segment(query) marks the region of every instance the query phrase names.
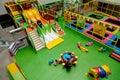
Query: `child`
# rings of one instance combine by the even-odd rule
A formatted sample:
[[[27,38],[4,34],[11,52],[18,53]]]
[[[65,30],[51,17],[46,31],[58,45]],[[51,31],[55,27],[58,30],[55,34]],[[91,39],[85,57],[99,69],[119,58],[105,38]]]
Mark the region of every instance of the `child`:
[[[58,64],[58,60],[56,58],[53,64],[55,66],[59,65]]]

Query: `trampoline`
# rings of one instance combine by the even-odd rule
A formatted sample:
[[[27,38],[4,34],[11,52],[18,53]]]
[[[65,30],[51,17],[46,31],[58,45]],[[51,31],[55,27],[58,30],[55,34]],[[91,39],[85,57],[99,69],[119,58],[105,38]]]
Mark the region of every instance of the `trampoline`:
[[[116,47],[120,48],[120,40],[119,38],[116,44]],[[115,42],[113,42],[117,40],[117,38],[115,38],[115,39],[112,43],[114,46],[115,44]]]
[[[116,29],[112,29],[108,27],[107,30],[107,31],[114,32],[115,30]]]
[[[118,20],[113,19],[111,18],[107,18],[107,19],[103,21],[110,23],[111,23],[115,25],[120,26],[120,21]]]
[[[120,37],[118,40],[115,46],[115,41],[116,41],[118,37],[114,35],[111,39],[112,40],[107,41],[106,44],[118,50],[120,50]]]
[[[87,14],[87,16],[92,18],[100,20],[104,20],[107,16],[106,16],[99,14],[93,13],[89,13],[91,14]]]
[[[108,32],[106,32],[104,37],[106,38],[104,38],[96,34],[92,34],[93,28],[94,27],[91,27],[89,28],[83,32],[83,33],[92,38],[100,42],[105,43],[109,40],[107,39],[109,39],[114,35]]]
[[[94,19],[99,19],[99,20],[103,18],[104,17],[99,15],[93,14],[89,15],[88,17],[96,18]]]
[[[68,26],[66,27],[69,27],[80,32],[82,32],[86,29],[90,27],[91,24],[87,23],[85,24],[85,28],[79,27],[76,26],[77,23],[76,20],[72,20],[74,21],[70,24],[70,23],[65,24]]]

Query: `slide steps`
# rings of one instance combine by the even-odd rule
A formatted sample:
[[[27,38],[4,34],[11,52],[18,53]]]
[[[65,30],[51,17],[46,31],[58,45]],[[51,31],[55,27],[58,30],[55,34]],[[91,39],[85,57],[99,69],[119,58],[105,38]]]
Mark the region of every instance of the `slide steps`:
[[[37,51],[45,47],[44,43],[40,37],[38,35],[35,30],[31,30],[33,31],[29,32],[30,35],[34,43],[34,44],[36,51]]]

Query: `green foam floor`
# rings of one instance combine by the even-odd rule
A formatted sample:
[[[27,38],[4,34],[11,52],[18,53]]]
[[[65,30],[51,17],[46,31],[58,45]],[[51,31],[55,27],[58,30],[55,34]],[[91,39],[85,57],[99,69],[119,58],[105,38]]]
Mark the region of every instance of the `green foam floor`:
[[[84,36],[79,33],[72,30],[68,28],[66,28],[65,31],[66,35],[62,37],[64,40],[64,42],[49,50],[46,48],[45,48],[41,50],[37,53],[35,51],[32,47],[28,46],[18,51],[16,55],[15,56],[17,63],[23,71],[28,79],[29,80],[91,80],[84,74],[89,71],[90,68],[97,67],[106,64],[108,64],[111,70],[112,74],[108,76],[108,80],[120,80],[120,64],[119,62],[115,60],[110,57],[109,56],[109,55],[111,51],[110,49],[106,49],[108,50],[104,53],[98,51],[98,48],[102,46],[102,45],[96,42],[93,42],[93,45],[88,47],[85,46],[85,43],[91,41],[93,41],[92,40]],[[69,71],[65,71],[67,70],[60,64],[57,66],[49,65],[48,62],[51,59],[59,59],[61,53],[66,52],[64,51],[69,51],[74,52],[77,57],[78,55],[77,65],[72,67],[71,68]],[[80,42],[81,42],[83,46],[84,47],[88,49],[89,51],[88,53],[84,52],[77,48],[77,43]],[[99,79],[102,80],[106,80],[105,78],[103,79]]]

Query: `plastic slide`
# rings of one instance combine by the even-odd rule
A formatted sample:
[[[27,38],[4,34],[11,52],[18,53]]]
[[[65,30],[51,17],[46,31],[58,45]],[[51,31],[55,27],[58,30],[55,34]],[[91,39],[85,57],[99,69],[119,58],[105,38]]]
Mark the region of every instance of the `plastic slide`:
[[[55,39],[59,37],[58,36],[49,26],[45,26],[41,28],[41,31],[45,39],[46,44]]]
[[[34,9],[31,9],[31,11],[36,19],[39,20],[41,20],[42,17],[40,16],[39,12],[36,8],[32,8]]]

